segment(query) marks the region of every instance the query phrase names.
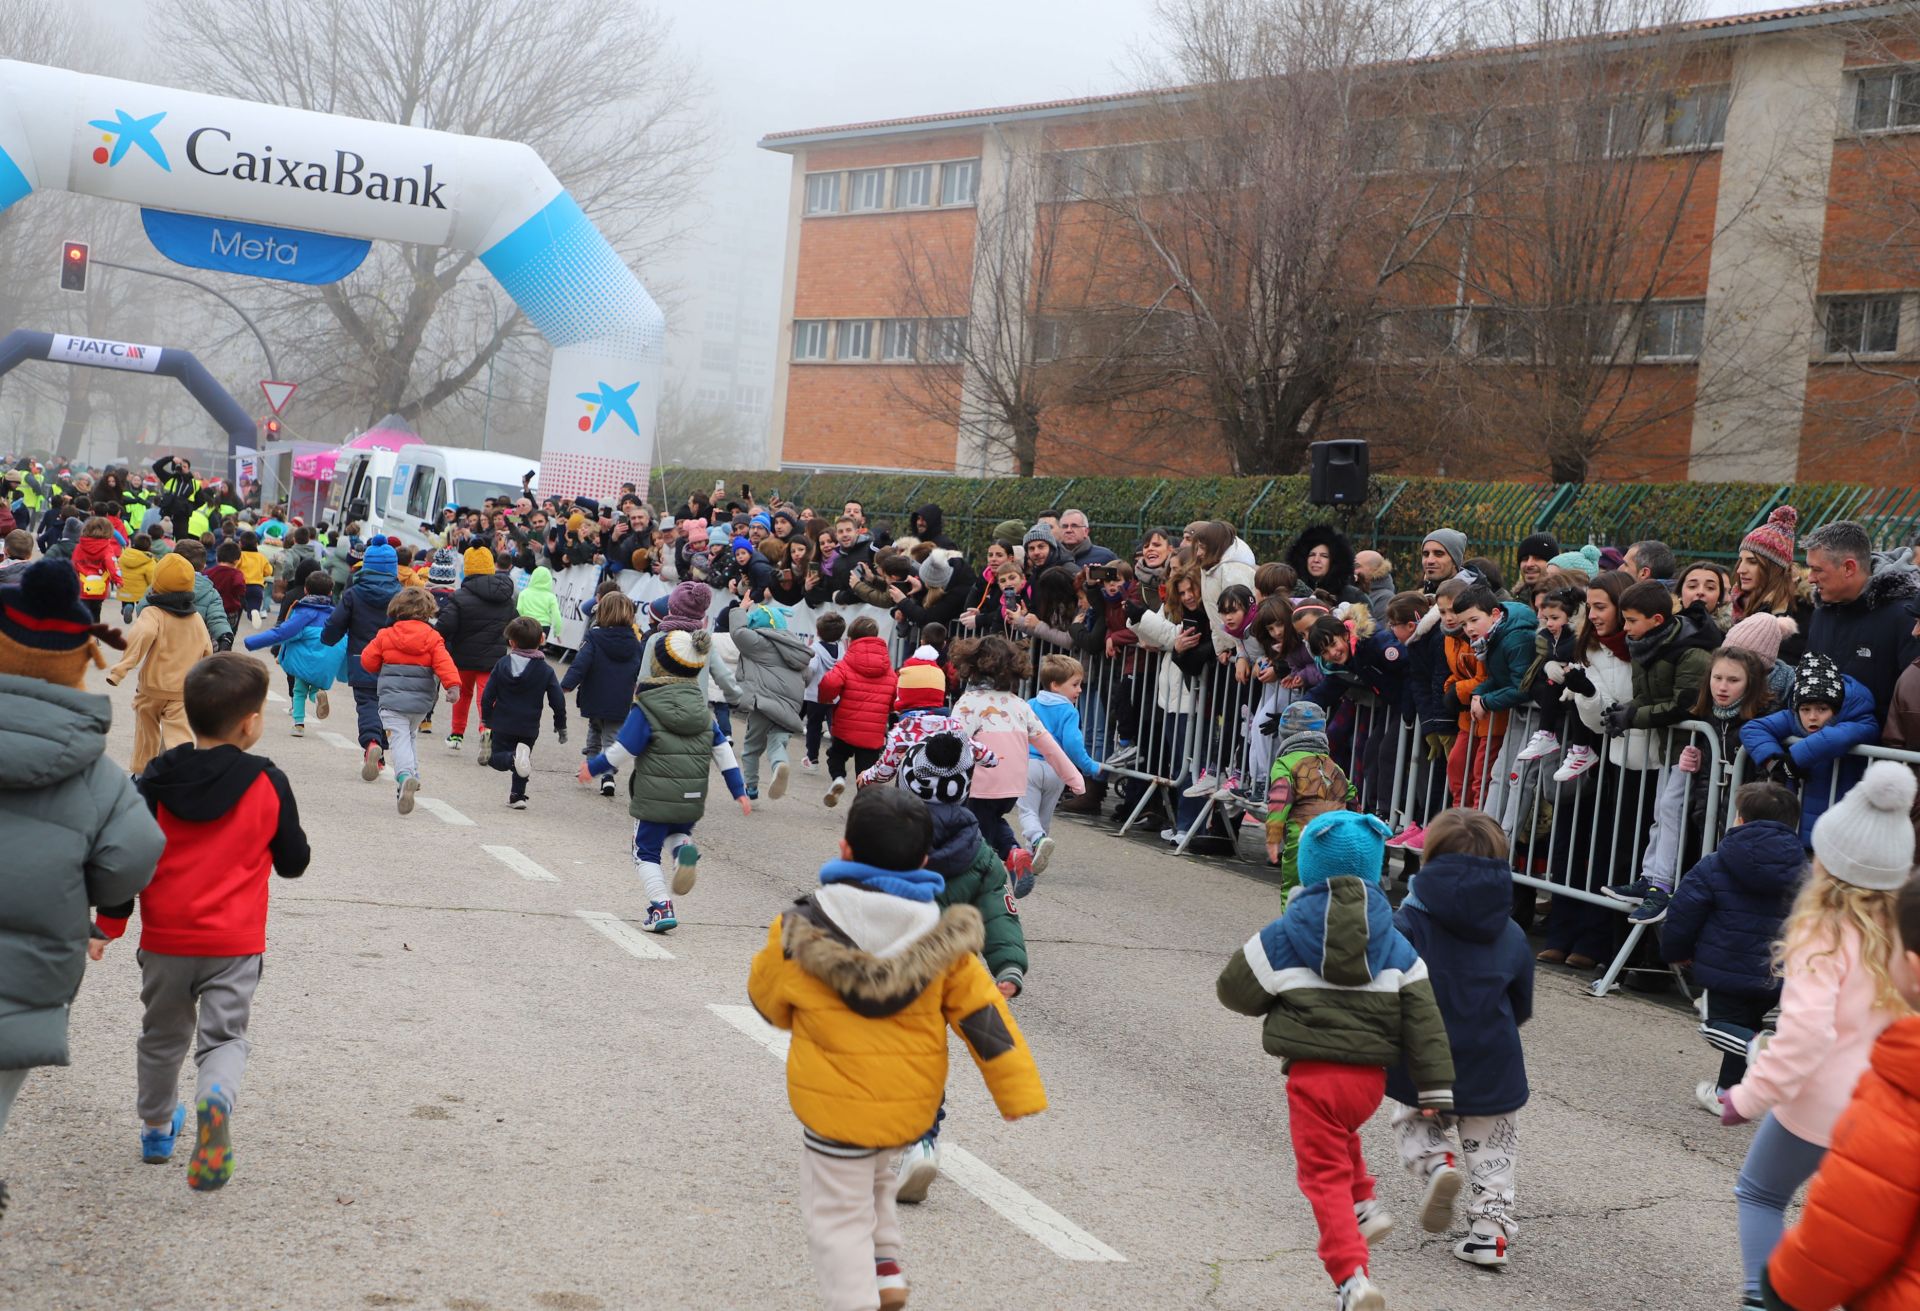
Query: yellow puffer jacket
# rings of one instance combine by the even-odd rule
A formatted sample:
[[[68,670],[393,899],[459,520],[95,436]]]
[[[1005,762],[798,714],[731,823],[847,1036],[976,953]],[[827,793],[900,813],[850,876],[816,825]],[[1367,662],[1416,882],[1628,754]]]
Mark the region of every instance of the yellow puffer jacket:
[[[806,1130],[833,1143],[876,1149],[911,1144],[932,1128],[947,1084],[947,1026],[963,1037],[1002,1114],[1013,1119],[1045,1110],[1046,1095],[1028,1047],[978,953],[985,941],[979,911],[965,904],[946,909],[936,926],[895,956],[877,957],[854,946],[811,896],[772,922],[767,942],[752,960],[749,997],[768,1022],[794,1033],[786,1067],[790,1104]]]
[[[122,550],[118,561],[122,577],[122,584],[117,597],[122,603],[138,603],[144,599],[151,587],[156,565],[155,557],[148,552],[129,547]]]

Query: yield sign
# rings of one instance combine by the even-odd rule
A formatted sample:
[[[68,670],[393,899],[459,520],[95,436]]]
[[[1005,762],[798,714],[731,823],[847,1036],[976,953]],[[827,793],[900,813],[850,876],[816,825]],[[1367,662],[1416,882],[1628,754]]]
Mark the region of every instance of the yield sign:
[[[286,405],[298,387],[297,383],[262,380],[260,386],[273,412],[277,415],[282,413]]]

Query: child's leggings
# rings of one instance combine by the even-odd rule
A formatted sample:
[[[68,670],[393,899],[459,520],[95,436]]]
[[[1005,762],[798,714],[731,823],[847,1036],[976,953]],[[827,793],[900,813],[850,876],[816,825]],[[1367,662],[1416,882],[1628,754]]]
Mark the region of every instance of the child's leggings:
[[[671,823],[651,821],[641,821],[636,824],[633,840],[633,860],[650,902],[668,902],[672,896],[662,872],[662,861],[675,858],[681,846],[690,841],[693,822]]]
[[[1299,1188],[1312,1209],[1320,1235],[1317,1250],[1325,1270],[1336,1286],[1369,1265],[1368,1247],[1358,1228],[1355,1204],[1374,1198],[1374,1181],[1365,1164],[1359,1130],[1374,1113],[1385,1094],[1385,1069],[1311,1061],[1294,1061],[1287,1076],[1288,1119]]]
[[[301,724],[305,722],[307,702],[310,698],[314,698],[318,715],[318,704],[317,699],[322,690],[314,685],[289,675],[292,719],[295,724]]]
[[[397,788],[402,773],[418,777],[417,737],[423,716],[382,709],[380,713],[380,721],[388,739],[387,756]]]
[[[801,1209],[822,1307],[829,1311],[866,1311],[879,1305],[875,1279],[880,1273],[897,1274],[901,1243],[891,1152],[880,1151],[858,1156],[829,1155],[804,1146],[800,1193]]]
[[[451,734],[464,737],[467,727],[470,707],[478,710],[490,676],[490,670],[462,670],[460,672],[461,697],[452,707]],[[479,730],[484,731],[486,725],[476,712],[476,718]]]
[[[1759,1295],[1761,1274],[1784,1231],[1786,1210],[1796,1192],[1816,1171],[1827,1150],[1789,1132],[1769,1113],[1761,1122],[1733,1187],[1737,1202],[1737,1222],[1746,1293],[1752,1298]]]
[[[1455,739],[1447,764],[1447,782],[1449,794],[1456,805],[1468,808],[1477,808],[1481,806],[1494,762],[1499,756],[1504,740],[1504,732],[1481,738],[1463,730]]]
[[[970,797],[966,803],[977,819],[983,838],[1004,863],[1016,843],[1015,836],[1007,818],[1019,798],[986,798]]]
[[[805,726],[805,758],[809,761],[819,761],[824,729],[827,721],[828,708],[817,702],[803,702],[803,711]]]
[[[839,778],[848,777],[849,773],[857,774],[871,768],[878,762],[881,752],[880,748],[855,747],[844,743],[836,738],[828,750],[827,767],[829,776]],[[849,761],[853,767],[849,771]]]
[[[1396,1104],[1391,1117],[1402,1163],[1418,1183],[1423,1183],[1434,1168],[1450,1162],[1457,1138],[1467,1184],[1466,1216],[1479,1232],[1512,1240],[1519,1229],[1512,1216],[1515,1198],[1514,1167],[1518,1151],[1517,1112],[1496,1116],[1461,1116],[1446,1114],[1430,1119],[1421,1116],[1416,1108]]]
[[[1019,801],[1018,808],[1022,838],[1030,848],[1050,832],[1056,808],[1065,790],[1065,783],[1046,761],[1028,758],[1028,789]]]

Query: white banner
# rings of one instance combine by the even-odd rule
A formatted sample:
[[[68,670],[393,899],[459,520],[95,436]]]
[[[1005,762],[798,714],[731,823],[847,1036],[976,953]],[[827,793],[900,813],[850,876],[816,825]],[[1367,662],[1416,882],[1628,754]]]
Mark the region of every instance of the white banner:
[[[554,638],[555,644],[569,650],[577,650],[588,626],[580,608],[597,593],[601,571],[589,565],[573,566],[554,574],[554,591],[562,612],[560,629]],[[849,622],[863,615],[872,617],[878,625],[882,639],[891,643],[895,625],[891,612],[867,605],[830,606],[817,610],[803,603],[787,609],[790,630],[812,636],[817,615],[830,610],[841,614]],[[617,575],[623,592],[640,606],[669,594],[674,586],[651,574],[628,569]],[[723,613],[735,599],[725,589],[716,589],[709,607],[710,617]]]
[[[93,338],[54,334],[48,357],[51,361],[90,366],[152,373],[158,368],[162,347]]]

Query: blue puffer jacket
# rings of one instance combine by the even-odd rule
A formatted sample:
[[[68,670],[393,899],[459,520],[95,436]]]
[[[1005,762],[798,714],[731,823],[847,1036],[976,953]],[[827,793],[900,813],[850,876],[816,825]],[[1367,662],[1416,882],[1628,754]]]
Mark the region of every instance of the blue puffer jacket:
[[[379,541],[367,549],[358,577],[342,596],[323,630],[322,641],[330,646],[345,636],[348,681],[356,686],[377,687],[377,675],[363,669],[360,657],[366,645],[390,622],[386,612],[388,604],[400,589],[393,547]]]
[[[1810,849],[1813,826],[1835,796],[1843,795],[1863,776],[1866,759],[1857,757],[1841,759],[1855,745],[1873,744],[1878,740],[1880,724],[1871,690],[1853,677],[1845,675],[1843,705],[1834,719],[1824,728],[1788,746],[1788,739],[1802,734],[1796,711],[1790,707],[1748,722],[1740,729],[1740,740],[1754,763],[1749,776],[1760,777],[1766,762],[1785,751],[1805,781],[1802,788],[1800,838]],[[1839,778],[1836,790],[1832,776],[1838,760]]]
[[[1805,874],[1806,856],[1800,838],[1792,829],[1776,821],[1757,821],[1732,827],[1714,851],[1701,859],[1680,882],[1660,932],[1661,954],[1669,962],[1692,960],[1695,983],[1704,988],[1750,994],[1775,994],[1782,984],[1772,969],[1771,950]]]
[[[599,719],[622,723],[631,707],[641,666],[642,646],[631,626],[623,624],[590,628],[562,682],[562,691],[577,691],[576,705],[582,719]]]
[[[1524,933],[1512,920],[1512,873],[1501,859],[1444,854],[1424,863],[1393,920],[1426,963],[1445,1026],[1454,1066],[1454,1111],[1461,1115],[1491,1116],[1514,1111],[1527,1103],[1529,1092],[1519,1028],[1531,1017],[1535,963]],[[1405,1105],[1420,1105],[1413,1081],[1404,1065],[1388,1070],[1387,1096]]]
[[[249,651],[279,645],[278,660],[287,673],[322,690],[330,688],[339,675],[344,651],[341,643],[327,645],[323,640],[324,627],[334,611],[329,597],[308,595],[295,602],[284,621],[276,627],[247,637],[243,644]]]
[[[1098,777],[1102,767],[1088,755],[1076,704],[1060,694],[1050,691],[1042,691],[1029,701],[1029,706],[1077,769],[1087,778]],[[1045,760],[1037,747],[1029,746],[1029,760]]]

